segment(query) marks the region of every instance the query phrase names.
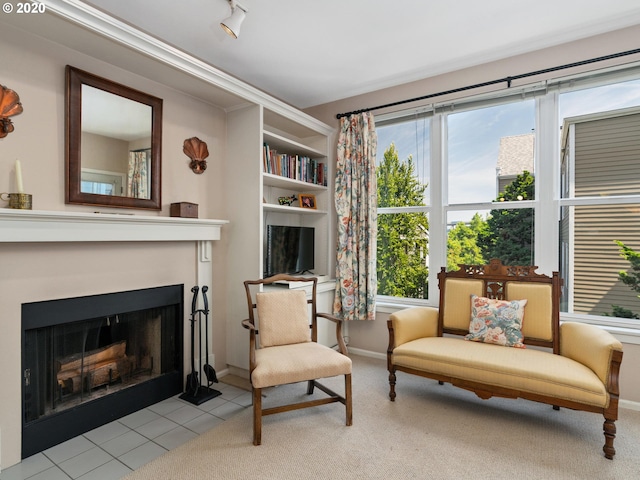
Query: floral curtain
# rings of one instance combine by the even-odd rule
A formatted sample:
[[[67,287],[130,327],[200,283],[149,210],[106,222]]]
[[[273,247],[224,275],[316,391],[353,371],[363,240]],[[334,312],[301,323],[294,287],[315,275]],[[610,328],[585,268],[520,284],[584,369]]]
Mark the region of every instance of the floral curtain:
[[[148,184],[148,153],[151,153],[147,150],[143,150],[141,151],[130,151],[129,155],[129,159],[127,179],[127,191],[129,197],[148,199],[149,197]]]
[[[336,289],[334,303],[334,313],[346,320],[373,320],[375,316],[375,302],[377,286],[376,261],[377,217],[377,190],[375,166],[377,142],[373,115],[367,112],[341,118],[337,155],[335,202],[338,220],[337,231],[338,240],[336,266]]]

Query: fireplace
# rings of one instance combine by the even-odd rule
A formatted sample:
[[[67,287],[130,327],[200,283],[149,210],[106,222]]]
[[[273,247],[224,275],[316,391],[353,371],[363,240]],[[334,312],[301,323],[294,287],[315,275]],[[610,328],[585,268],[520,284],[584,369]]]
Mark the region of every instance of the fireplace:
[[[181,392],[183,377],[182,365],[183,351],[183,284],[161,287],[22,304],[22,459]]]

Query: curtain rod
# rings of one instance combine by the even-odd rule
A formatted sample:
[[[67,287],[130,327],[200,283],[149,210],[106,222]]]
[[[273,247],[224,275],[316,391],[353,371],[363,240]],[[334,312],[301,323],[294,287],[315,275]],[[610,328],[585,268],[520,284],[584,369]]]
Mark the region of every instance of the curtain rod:
[[[507,88],[510,88],[512,81],[524,78],[566,69],[621,57],[630,55],[640,53],[640,48],[581,61],[517,75],[466,86],[413,98],[376,106],[370,107],[336,115],[337,120],[347,116],[400,105],[454,93],[461,92],[477,88],[503,83],[507,82]]]

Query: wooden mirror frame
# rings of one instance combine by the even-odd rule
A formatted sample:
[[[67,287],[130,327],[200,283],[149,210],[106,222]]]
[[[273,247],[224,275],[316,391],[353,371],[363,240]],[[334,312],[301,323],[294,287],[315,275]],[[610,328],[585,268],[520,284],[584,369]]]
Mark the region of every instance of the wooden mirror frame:
[[[65,70],[66,82],[66,113],[65,117],[66,137],[66,160],[65,164],[66,176],[65,202],[69,204],[78,204],[111,207],[149,209],[161,210],[161,155],[162,133],[162,99],[150,95],[67,65]],[[150,199],[143,199],[130,197],[85,193],[81,191],[81,183],[82,85],[88,85],[125,98],[148,105],[152,108],[151,143],[151,160]]]

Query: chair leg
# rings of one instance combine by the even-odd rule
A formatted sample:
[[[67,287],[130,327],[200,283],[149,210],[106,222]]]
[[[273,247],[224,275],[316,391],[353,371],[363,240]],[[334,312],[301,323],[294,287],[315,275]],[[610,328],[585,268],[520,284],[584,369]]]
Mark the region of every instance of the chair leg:
[[[315,386],[315,381],[313,380],[309,380],[307,386],[307,394],[309,395],[313,394]]]
[[[613,445],[616,434],[616,427],[613,419],[609,419],[605,417],[605,419],[603,427],[605,439],[605,445],[603,446],[603,450],[607,459],[613,459],[616,451]]]
[[[396,381],[395,367],[391,367],[389,371],[389,397],[391,401],[395,401],[396,395],[395,389]]]
[[[260,445],[261,443],[262,412],[262,400],[261,389],[257,388],[253,388],[253,417],[254,421],[253,430],[253,445]]]
[[[346,417],[346,425],[351,427],[352,423],[352,391],[351,378],[351,374],[347,374],[345,377],[345,395]]]

